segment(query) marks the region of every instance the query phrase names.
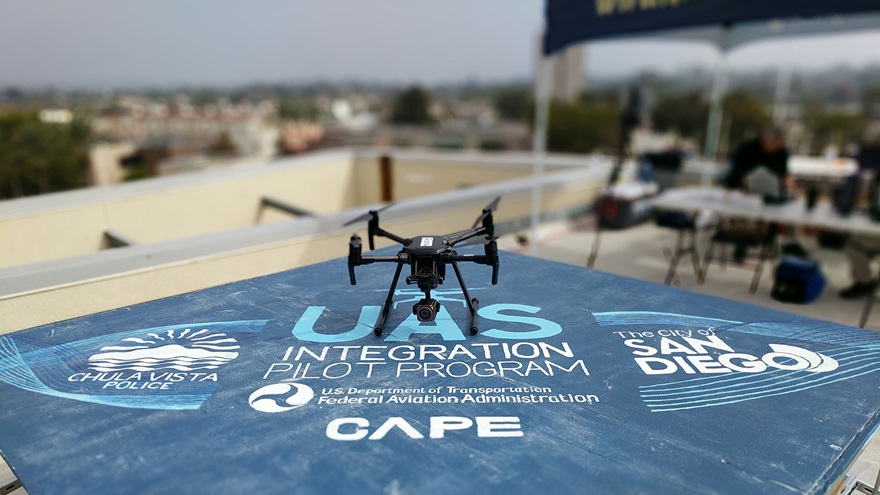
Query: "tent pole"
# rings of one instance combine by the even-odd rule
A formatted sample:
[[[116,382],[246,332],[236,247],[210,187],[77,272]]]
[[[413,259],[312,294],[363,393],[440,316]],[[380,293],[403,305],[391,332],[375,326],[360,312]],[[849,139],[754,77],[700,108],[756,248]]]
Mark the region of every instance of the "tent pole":
[[[704,153],[704,159],[701,176],[701,185],[705,186],[709,184],[710,175],[707,171],[707,162],[715,163],[717,159],[717,155],[720,138],[721,126],[723,118],[723,96],[726,91],[729,78],[729,74],[726,62],[726,52],[722,52],[720,60],[715,72],[710,106],[710,110],[706,134]]]
[[[533,135],[533,165],[531,226],[529,238],[529,255],[537,256],[538,240],[538,227],[540,223],[544,177],[544,173],[546,158],[547,131],[550,106],[550,95],[549,89],[552,84],[553,73],[551,59],[539,54],[537,61],[537,78],[535,92],[536,109],[534,118]]]
[[[701,170],[701,185],[705,186],[709,184],[710,175],[706,172],[708,162],[716,163],[723,116],[723,97],[726,92],[729,79],[729,70],[727,62],[727,41],[729,37],[729,27],[724,27],[719,44],[721,48],[719,61],[714,74],[710,105],[710,111],[707,126],[704,151],[704,158]]]
[[[792,78],[792,68],[790,64],[786,63],[779,68],[777,75],[773,111],[773,121],[775,125],[782,126],[787,118],[787,103],[790,93]]]

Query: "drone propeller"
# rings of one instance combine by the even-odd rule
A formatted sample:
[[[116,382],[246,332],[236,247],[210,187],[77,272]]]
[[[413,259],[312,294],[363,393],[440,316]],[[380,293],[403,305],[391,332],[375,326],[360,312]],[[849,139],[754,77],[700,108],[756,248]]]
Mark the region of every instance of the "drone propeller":
[[[469,229],[445,236],[445,238],[449,246],[464,246],[485,244],[495,239],[494,232],[494,227],[492,217],[492,212],[496,209],[501,198],[499,196],[494,199],[482,212],[477,218],[473,226]]]
[[[365,221],[368,221],[368,238],[370,250],[374,250],[375,248],[374,238],[377,233],[388,236],[400,242],[403,240],[401,239],[393,237],[387,233],[383,233],[379,227],[379,218],[378,214],[388,208],[394,205],[394,201],[377,210],[371,210],[364,214],[354,219],[347,222],[342,225],[346,226]]]
[[[475,228],[483,222],[497,207],[502,197],[498,196],[483,209],[481,215],[477,218],[472,227]]]
[[[392,202],[377,210],[371,210],[351,220],[344,223],[343,226],[347,226],[366,221],[376,218],[379,213],[394,205],[396,203]]]
[[[456,247],[464,247],[478,245],[486,245],[491,242],[496,240],[498,237],[490,236],[478,236],[470,239],[462,243],[456,245]]]

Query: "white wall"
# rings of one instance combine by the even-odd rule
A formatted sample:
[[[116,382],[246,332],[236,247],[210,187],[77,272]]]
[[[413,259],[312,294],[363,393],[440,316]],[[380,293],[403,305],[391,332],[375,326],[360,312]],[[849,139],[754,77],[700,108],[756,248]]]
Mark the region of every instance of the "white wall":
[[[8,263],[15,248],[24,251],[16,257],[69,256],[73,244],[81,255],[0,269],[0,334],[249,278],[346,256],[350,233],[366,226],[343,226],[344,222],[361,213],[363,206],[379,203],[378,153],[370,151],[357,154],[333,152],[266,165],[258,170],[226,171],[217,177],[210,173],[103,190],[100,202],[82,192],[15,207],[0,204],[0,235],[13,249],[3,249],[3,261]],[[426,224],[440,232],[453,232],[469,227],[483,206],[496,196],[504,197],[495,217],[497,224],[528,221],[531,211],[530,156],[474,156],[403,153],[395,157],[394,188],[403,188],[396,205],[383,214],[383,227],[405,236],[424,234]],[[555,157],[549,165],[542,208],[544,212],[580,210],[594,201],[607,175],[606,167],[588,166],[583,158]],[[268,210],[257,216],[257,201],[264,193],[325,215],[296,219]],[[103,228],[113,228],[146,244],[112,250],[98,251]],[[463,189],[458,186],[471,181],[486,181]],[[61,237],[68,246],[58,246]]]

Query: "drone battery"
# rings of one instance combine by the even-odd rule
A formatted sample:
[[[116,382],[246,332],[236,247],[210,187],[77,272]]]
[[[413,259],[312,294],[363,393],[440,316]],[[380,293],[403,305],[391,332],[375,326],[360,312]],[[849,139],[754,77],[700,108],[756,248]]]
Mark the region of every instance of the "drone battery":
[[[442,283],[446,275],[446,267],[445,263],[438,262],[436,258],[432,256],[413,256],[411,264],[411,277],[409,277],[414,283],[418,281],[429,284],[429,288],[436,288],[436,282]],[[434,279],[439,276],[439,280]]]
[[[597,204],[599,219],[602,226],[613,228],[622,228],[634,225],[651,217],[650,201],[658,192],[659,188],[655,183],[635,182],[633,183],[617,184],[606,189],[601,195]]]

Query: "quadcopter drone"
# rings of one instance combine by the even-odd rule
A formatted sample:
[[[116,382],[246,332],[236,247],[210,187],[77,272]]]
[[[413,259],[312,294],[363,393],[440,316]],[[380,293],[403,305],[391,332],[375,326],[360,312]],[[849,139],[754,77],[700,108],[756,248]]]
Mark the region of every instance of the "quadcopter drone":
[[[348,263],[351,284],[356,286],[355,267],[378,262],[392,262],[398,264],[380,316],[374,326],[374,334],[378,336],[382,334],[384,324],[388,315],[403,266],[408,264],[411,268],[410,275],[405,278],[407,284],[416,284],[425,296],[413,306],[413,312],[420,322],[434,321],[440,309],[440,303],[431,297],[431,292],[444,282],[446,275],[446,265],[451,264],[462,290],[470,315],[470,334],[475,335],[478,331],[476,324],[476,307],[479,302],[476,298],[471,298],[462,276],[458,263],[467,261],[492,266],[492,285],[497,284],[499,264],[492,214],[501,199],[497,196],[480,214],[470,229],[442,236],[418,236],[406,239],[384,230],[379,226],[379,213],[390,206],[390,204],[378,210],[373,210],[345,224],[349,225],[368,220],[368,236],[370,250],[375,249],[374,236],[387,237],[404,246],[396,256],[362,256],[361,238],[357,234],[353,234],[350,241]],[[485,255],[463,255],[456,252],[453,247],[483,244]]]

